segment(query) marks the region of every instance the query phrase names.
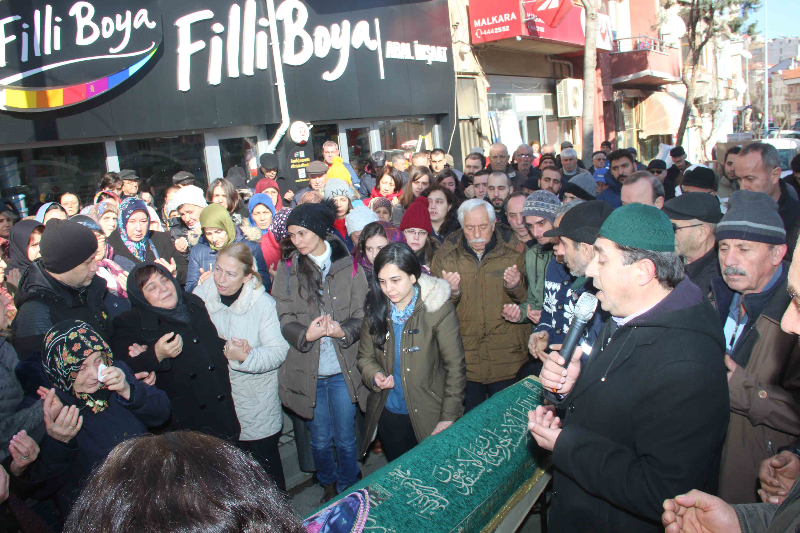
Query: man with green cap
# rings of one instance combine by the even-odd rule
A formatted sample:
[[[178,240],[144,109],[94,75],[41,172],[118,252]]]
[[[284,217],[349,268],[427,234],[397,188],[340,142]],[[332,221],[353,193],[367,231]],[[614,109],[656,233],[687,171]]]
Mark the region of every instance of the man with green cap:
[[[723,335],[713,308],[698,287],[685,278],[682,261],[675,252],[674,233],[669,218],[656,207],[633,203],[615,210],[602,225],[594,245],[595,254],[586,269],[603,309],[611,314],[589,354],[576,350],[568,366],[558,352],[560,345],[552,345],[540,377],[551,405],[529,412],[529,427],[540,447],[551,450],[555,469],[550,521],[553,531],[636,532],[664,531],[660,521],[664,499],[695,489],[715,493],[722,449],[729,418]]]

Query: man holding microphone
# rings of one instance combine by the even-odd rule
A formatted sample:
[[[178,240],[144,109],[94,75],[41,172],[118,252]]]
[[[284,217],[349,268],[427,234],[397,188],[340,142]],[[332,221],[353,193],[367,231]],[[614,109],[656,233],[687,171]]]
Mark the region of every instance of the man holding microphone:
[[[602,308],[611,313],[589,355],[577,349],[568,365],[555,344],[545,358],[541,378],[551,405],[529,412],[529,427],[539,447],[553,451],[554,480],[550,522],[553,531],[626,532],[662,531],[661,518],[663,500],[695,488],[715,493],[722,449],[729,418],[729,408],[722,328],[713,308],[698,287],[685,278],[682,262],[675,253],[673,228],[667,216],[655,207],[632,203],[614,211],[603,223],[594,246],[595,253],[585,272],[597,289]]]

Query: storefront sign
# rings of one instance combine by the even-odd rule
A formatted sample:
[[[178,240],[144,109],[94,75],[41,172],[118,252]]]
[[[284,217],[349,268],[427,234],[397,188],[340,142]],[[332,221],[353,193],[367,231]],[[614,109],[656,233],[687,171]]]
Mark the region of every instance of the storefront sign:
[[[573,4],[571,0],[548,0],[536,2],[523,2],[519,0],[471,0],[470,5],[471,35],[473,44],[489,42],[519,37],[563,43],[583,47],[585,43],[585,12],[583,8]],[[597,49],[610,51],[612,47],[611,19],[606,15],[598,14]]]
[[[24,2],[0,2],[0,108],[9,111],[42,111],[25,117],[17,113],[0,113],[0,144],[204,129],[241,125],[278,124],[281,120],[275,81],[276,67],[283,71],[292,116],[295,110],[312,120],[346,120],[356,118],[439,114],[452,112],[454,86],[443,89],[441,80],[453,77],[447,0],[380,2],[379,8],[368,2],[346,5],[296,0],[119,0],[112,2],[61,0],[32,0]],[[278,31],[277,48],[272,44],[272,31]]]

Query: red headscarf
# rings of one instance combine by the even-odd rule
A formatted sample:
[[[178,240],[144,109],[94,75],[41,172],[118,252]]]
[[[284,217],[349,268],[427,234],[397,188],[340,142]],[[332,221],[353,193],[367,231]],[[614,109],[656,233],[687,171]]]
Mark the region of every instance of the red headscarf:
[[[277,203],[274,207],[276,211],[283,209],[283,206],[280,188],[277,183],[274,179],[267,178],[263,178],[257,182],[255,189],[256,194],[264,192],[267,189],[271,188],[276,190],[278,194]]]

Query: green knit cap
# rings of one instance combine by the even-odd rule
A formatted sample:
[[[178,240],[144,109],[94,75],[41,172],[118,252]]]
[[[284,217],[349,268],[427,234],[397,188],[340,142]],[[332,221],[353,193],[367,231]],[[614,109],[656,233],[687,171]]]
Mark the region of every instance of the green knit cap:
[[[601,227],[598,235],[621,245],[637,249],[659,252],[675,252],[675,236],[671,221],[660,209],[647,205],[635,203],[617,208],[610,214]]]

